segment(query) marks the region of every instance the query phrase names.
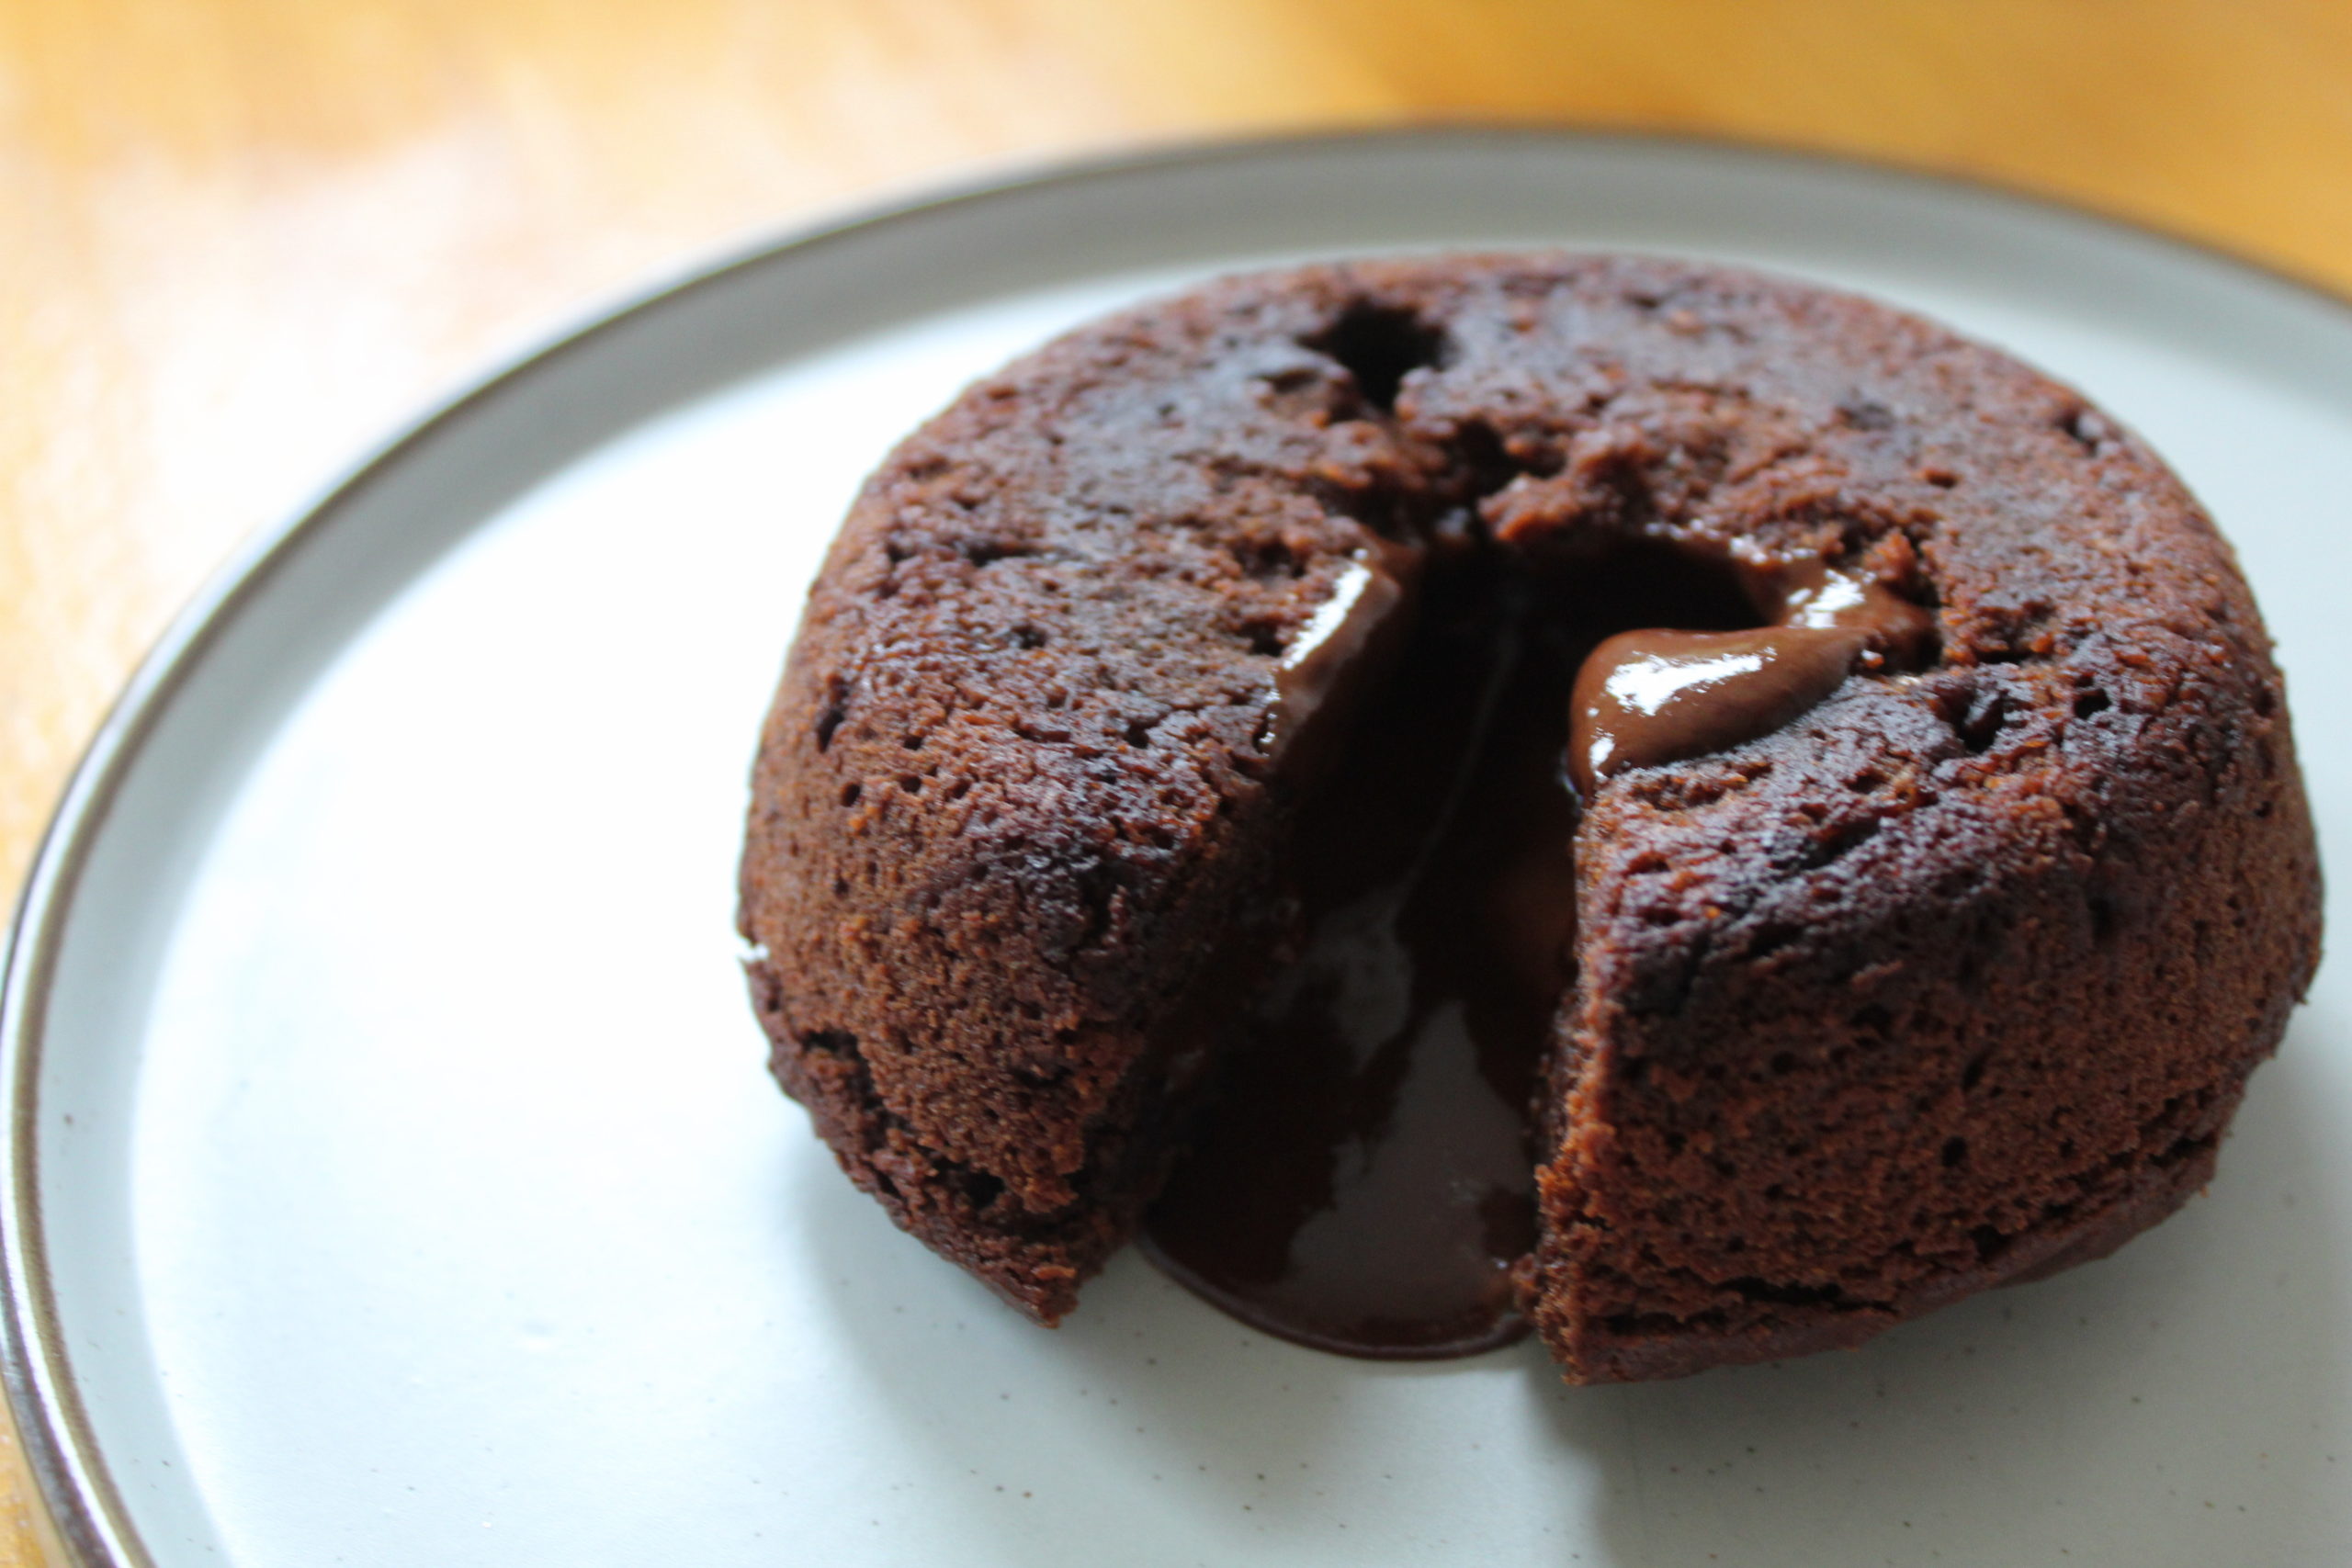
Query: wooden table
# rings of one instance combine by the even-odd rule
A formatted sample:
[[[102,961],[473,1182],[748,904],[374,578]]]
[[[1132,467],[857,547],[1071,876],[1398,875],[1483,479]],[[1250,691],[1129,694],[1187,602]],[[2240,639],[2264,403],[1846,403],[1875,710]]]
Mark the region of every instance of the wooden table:
[[[2338,0],[0,0],[0,885],[16,886],[75,754],[163,623],[242,536],[278,517],[418,408],[636,280],[787,219],[989,166],[1177,138],[1439,117],[1678,128],[1856,152],[2018,184],[2216,242],[2337,287],[2352,288],[2352,8]],[[0,1449],[0,1568],[48,1562],[28,1483]]]

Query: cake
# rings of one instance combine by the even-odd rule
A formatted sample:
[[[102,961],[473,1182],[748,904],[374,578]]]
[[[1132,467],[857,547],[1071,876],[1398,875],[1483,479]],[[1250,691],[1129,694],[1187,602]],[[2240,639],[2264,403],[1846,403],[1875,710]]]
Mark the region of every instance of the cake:
[[[1224,280],[1081,327],[973,387],[901,445],[863,488],[815,583],[759,748],[741,887],[751,988],[776,1074],[854,1179],[903,1226],[1045,1324],[1138,1230],[1180,1280],[1275,1333],[1365,1354],[1478,1349],[1531,1323],[1573,1382],[1641,1380],[1854,1343],[1945,1302],[2106,1254],[2203,1185],[2251,1069],[2274,1051],[2318,956],[2319,872],[2278,670],[2230,548],[2153,452],[2064,385],[1937,325],[1868,299],[1737,270],[1642,257],[1506,254],[1316,266]]]

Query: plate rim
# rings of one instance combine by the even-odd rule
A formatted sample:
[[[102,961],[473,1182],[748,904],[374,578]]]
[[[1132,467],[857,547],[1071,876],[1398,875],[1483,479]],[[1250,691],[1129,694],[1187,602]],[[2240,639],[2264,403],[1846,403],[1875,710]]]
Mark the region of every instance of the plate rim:
[[[1996,177],[1932,168],[1901,159],[1774,140],[1674,130],[1444,118],[1403,124],[1183,138],[1090,153],[990,160],[976,170],[833,206],[717,243],[571,312],[564,323],[488,357],[487,368],[457,378],[278,517],[245,537],[171,618],[105,714],[75,764],[30,860],[0,953],[0,1378],[24,1466],[36,1483],[34,1504],[71,1568],[155,1568],[81,1404],[52,1295],[37,1171],[39,1086],[51,983],[91,848],[163,715],[226,626],[313,539],[434,437],[621,325],[673,299],[792,255],[937,213],[1032,191],[1342,147],[1372,150],[1520,145],[1645,147],[1923,186],[2096,226],[2265,280],[2352,319],[2352,284],[2340,285],[2165,223]]]

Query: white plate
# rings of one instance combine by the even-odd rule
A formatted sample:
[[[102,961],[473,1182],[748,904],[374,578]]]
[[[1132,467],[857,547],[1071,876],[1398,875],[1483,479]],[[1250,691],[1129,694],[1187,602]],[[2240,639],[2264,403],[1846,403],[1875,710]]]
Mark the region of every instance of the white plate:
[[[2352,996],[2324,975],[2277,1063],[2259,1073],[2211,1194],[2107,1263],[1968,1303],[1862,1349],[1658,1386],[1567,1390],[1532,1346],[1437,1367],[1353,1363],[1256,1337],[1123,1258],[1060,1334],[1035,1329],[888,1225],[770,1086],[736,967],[731,882],[750,746],[806,581],[858,477],[963,381],[1081,316],[1194,276],[1286,256],[1556,242],[1737,258],[1871,291],[1956,323],[2082,385],[2169,455],[2237,540],[2283,651],[2324,836],[2341,851],[2351,807],[2352,311],[2288,284],[2148,235],[1983,191],[1763,153],[1562,134],[1425,133],[1278,143],[1125,162],[915,208],[785,245],[653,299],[512,372],[411,435],[228,580],[147,669],[78,780],[32,885],[6,992],[12,1388],[44,1482],[90,1562],[277,1565],[1254,1564],[2344,1563],[2352,1540]]]

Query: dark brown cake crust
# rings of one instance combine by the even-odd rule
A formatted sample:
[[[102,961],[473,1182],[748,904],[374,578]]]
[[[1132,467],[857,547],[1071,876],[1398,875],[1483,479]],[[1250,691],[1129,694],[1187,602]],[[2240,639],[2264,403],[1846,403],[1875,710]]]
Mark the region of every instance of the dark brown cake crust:
[[[901,446],[866,485],[818,581],[762,743],[741,892],[752,987],[779,1076],[854,1178],[910,1229],[1046,1322],[1058,1318],[1159,1187],[1230,1015],[1283,931],[1283,849],[1310,772],[1275,694],[1282,657],[1374,537],[1513,551],[1551,570],[1627,536],[1860,570],[1936,612],[1940,645],[1918,671],[1859,674],[1788,728],[1713,756],[1610,778],[1578,826],[1578,960],[1543,1109],[1542,1243],[1523,1275],[1528,1311],[1575,1381],[1653,1377],[1848,1343],[1975,1289],[2097,1256],[2165,1214],[2203,1181],[2249,1070],[2273,1050],[2317,960],[2318,870],[2276,667],[2232,555],[2176,478],[2076,394],[2005,356],[1875,303],[1747,274],[1665,261],[1547,255],[1372,263],[1231,280],[1084,328],[977,386]]]

